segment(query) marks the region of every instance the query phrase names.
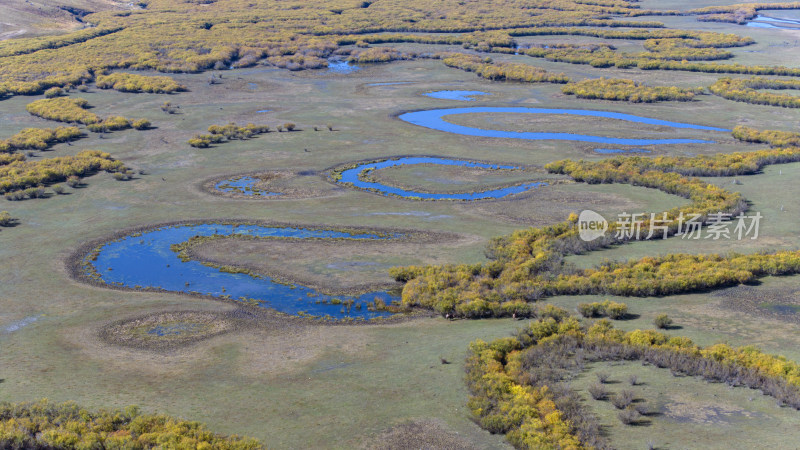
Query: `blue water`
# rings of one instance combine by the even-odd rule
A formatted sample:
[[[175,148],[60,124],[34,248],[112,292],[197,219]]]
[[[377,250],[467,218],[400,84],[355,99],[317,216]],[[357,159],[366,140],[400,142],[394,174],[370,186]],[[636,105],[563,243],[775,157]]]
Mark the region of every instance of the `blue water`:
[[[773,28],[791,30],[796,30],[800,31],[800,20],[795,20],[774,18],[765,16],[758,15],[751,21],[747,22],[745,26],[761,28]],[[779,24],[789,24],[795,26],[783,26]]]
[[[282,194],[278,193],[255,190],[254,187],[260,180],[258,178],[247,176],[241,176],[221,181],[215,185],[215,189],[222,192],[238,193],[248,196],[278,196]]]
[[[676,122],[605,111],[516,107],[465,107],[430,110],[406,113],[398,116],[403,121],[431,129],[457,134],[471,136],[533,140],[557,140],[591,142],[597,143],[619,145],[687,144],[692,143],[714,143],[714,141],[693,139],[639,139],[617,138],[568,133],[522,132],[483,129],[453,124],[445,121],[443,116],[473,113],[515,113],[538,114],[554,114],[611,118],[630,122],[671,127],[681,129],[691,129],[730,132],[727,129]]]
[[[352,65],[347,61],[340,61],[328,60],[328,72],[343,74],[348,74],[360,70],[359,66]]]
[[[129,288],[152,287],[174,292],[192,292],[219,297],[229,296],[235,300],[252,299],[261,307],[274,309],[287,314],[296,315],[301,312],[316,316],[348,317],[368,319],[391,314],[383,311],[368,311],[367,304],[379,298],[389,304],[399,298],[383,291],[371,292],[356,296],[329,296],[306,286],[276,283],[268,277],[254,277],[250,275],[228,273],[204,265],[197,261],[182,262],[170,248],[172,244],[184,242],[195,236],[232,235],[242,235],[301,239],[312,238],[393,239],[401,235],[384,237],[371,233],[364,233],[253,225],[198,224],[163,227],[108,243],[102,247],[95,261],[86,260],[107,284],[115,283]],[[318,301],[334,299],[351,300],[355,302],[350,311],[342,312],[344,305],[324,304]],[[363,305],[359,310],[355,307],[359,304]]]
[[[445,90],[441,91],[437,91],[423,94],[432,98],[441,99],[463,101],[474,101],[473,96],[490,95],[488,93],[480,91],[449,90]]]
[[[651,150],[641,149],[609,149],[599,148],[592,150],[596,153],[601,154],[612,154],[633,153],[651,153]]]
[[[356,187],[363,189],[372,189],[384,195],[394,195],[406,198],[413,197],[434,200],[473,200],[493,198],[499,198],[523,192],[547,184],[542,182],[527,183],[498,189],[472,193],[454,193],[436,194],[413,191],[385,185],[380,183],[364,181],[359,178],[359,174],[365,169],[370,168],[376,170],[403,165],[430,164],[499,170],[500,169],[516,169],[520,167],[479,163],[475,162],[429,157],[406,157],[397,159],[362,164],[356,167],[343,171],[339,183],[351,183]]]
[[[267,109],[263,110],[259,110],[255,112],[259,113],[264,113],[271,112],[271,110]]]

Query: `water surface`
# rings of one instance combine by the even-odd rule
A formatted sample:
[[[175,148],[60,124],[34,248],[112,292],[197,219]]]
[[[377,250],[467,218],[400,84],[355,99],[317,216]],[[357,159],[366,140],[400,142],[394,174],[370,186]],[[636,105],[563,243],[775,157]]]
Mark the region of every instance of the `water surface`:
[[[342,74],[348,74],[360,70],[359,66],[353,65],[349,61],[334,60],[328,60],[328,72]]]
[[[475,128],[451,123],[444,120],[444,116],[474,113],[508,113],[531,114],[547,114],[597,117],[615,119],[630,122],[669,127],[679,129],[688,129],[729,132],[730,130],[721,128],[669,121],[626,114],[604,111],[564,109],[531,108],[527,107],[463,107],[420,111],[401,114],[399,118],[406,122],[431,129],[462,135],[482,137],[505,138],[529,140],[556,140],[588,142],[617,145],[644,145],[667,144],[715,143],[714,141],[694,139],[651,139],[617,138],[569,133],[531,132],[522,132]]]
[[[340,183],[349,183],[358,188],[372,190],[385,195],[394,195],[405,198],[417,198],[433,200],[473,200],[499,198],[524,192],[547,184],[542,182],[532,182],[496,189],[479,192],[457,193],[448,193],[436,194],[403,189],[386,185],[381,183],[362,180],[360,176],[362,171],[366,169],[376,170],[403,165],[428,164],[497,170],[519,169],[519,167],[506,165],[488,164],[469,161],[430,157],[404,157],[378,162],[368,162],[346,170],[341,173]]]
[[[255,277],[248,274],[224,272],[196,261],[183,262],[169,246],[181,243],[195,236],[240,235],[302,239],[393,239],[401,235],[381,236],[374,233],[253,225],[194,224],[163,227],[123,238],[103,245],[94,261],[86,259],[104,282],[131,288],[159,288],[167,291],[187,293],[197,293],[218,297],[225,296],[292,315],[305,314],[343,318],[349,317],[367,319],[391,315],[381,311],[368,311],[367,304],[379,298],[388,304],[399,298],[384,291],[371,292],[355,296],[334,296],[323,294],[314,289],[296,284],[284,284],[273,281],[270,277]],[[323,304],[323,299],[331,302],[335,297],[344,301],[352,300],[355,304],[348,311],[343,305]]]
[[[474,96],[490,95],[489,93],[478,91],[456,90],[445,90],[432,92],[422,94],[432,98],[449,100],[464,101],[474,101]]]
[[[264,197],[269,196],[278,196],[282,194],[278,193],[259,190],[255,187],[258,182],[262,180],[258,178],[249,176],[238,176],[227,180],[223,180],[215,184],[215,189],[221,192],[230,193],[236,193],[248,196],[260,196]]]

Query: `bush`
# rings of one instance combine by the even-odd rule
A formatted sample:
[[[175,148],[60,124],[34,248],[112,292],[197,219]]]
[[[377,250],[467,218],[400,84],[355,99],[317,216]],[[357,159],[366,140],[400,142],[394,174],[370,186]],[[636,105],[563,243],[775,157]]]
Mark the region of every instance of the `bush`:
[[[294,123],[285,123],[284,125],[283,123],[283,128],[287,130],[287,131],[291,131],[295,130],[296,126]]]
[[[600,316],[600,305],[597,301],[593,303],[582,303],[578,304],[577,308],[579,312],[583,317],[590,318],[596,317]]]
[[[629,390],[622,390],[611,397],[611,403],[618,409],[624,409],[631,405],[634,399],[634,393]]]
[[[81,184],[79,176],[69,176],[66,181],[66,183],[69,187],[74,188],[78,187]]]
[[[149,120],[145,119],[137,119],[132,122],[131,125],[134,129],[141,130],[146,130],[150,128],[151,127],[151,123]]]
[[[666,314],[659,314],[654,320],[654,324],[657,328],[662,329],[667,329],[671,327],[674,321]]]
[[[627,304],[621,303],[606,301],[604,303],[604,307],[605,315],[612,319],[617,320],[624,318],[627,314]]]
[[[603,384],[607,383],[610,377],[610,375],[606,372],[598,372],[595,374],[599,382]]]
[[[0,227],[7,227],[11,226],[16,222],[15,220],[8,211],[0,211]]]
[[[52,186],[52,188],[55,193],[59,195],[64,194],[65,190],[65,189],[63,186],[59,185],[56,185]]]
[[[636,410],[632,408],[626,408],[619,412],[618,416],[621,422],[626,425],[633,425],[637,423],[640,418],[640,414]]]
[[[59,87],[53,87],[51,88],[46,90],[45,93],[45,97],[49,99],[55,98],[58,97],[65,95],[63,89]]]
[[[161,109],[163,111],[167,113],[168,114],[173,114],[177,113],[177,110],[179,107],[172,104],[168,101],[167,101],[162,104]]]
[[[603,385],[599,383],[596,383],[589,386],[588,390],[592,398],[596,400],[604,400],[608,398],[608,392]]]

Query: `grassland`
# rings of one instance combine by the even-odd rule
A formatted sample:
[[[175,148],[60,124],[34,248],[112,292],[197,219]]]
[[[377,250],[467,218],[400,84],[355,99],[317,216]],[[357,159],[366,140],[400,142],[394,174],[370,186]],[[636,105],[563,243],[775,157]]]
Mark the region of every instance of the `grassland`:
[[[72,400],[93,408],[139,405],[145,410],[206,422],[213,431],[255,436],[273,448],[376,447],[381,441],[419,427],[480,448],[507,448],[502,437],[482,430],[470,420],[462,365],[468,342],[504,337],[523,323],[509,319],[466,321],[424,318],[390,325],[314,326],[269,320],[259,327],[241,327],[189,345],[158,353],[110,344],[99,332],[113,322],[167,312],[233,313],[234,305],[168,293],[114,291],[79,283],[69,278],[64,262],[81,244],[129,228],[171,221],[234,218],[332,226],[395,227],[468,236],[456,248],[444,242],[378,254],[378,250],[338,257],[336,248],[278,245],[241,249],[239,262],[263,263],[258,255],[268,251],[273,265],[289,261],[298,270],[354,283],[385,282],[379,270],[352,271],[353,263],[475,263],[485,261],[484,246],[489,239],[519,228],[557,223],[576,210],[592,209],[610,218],[621,212],[655,212],[686,204],[685,199],[641,187],[622,185],[555,184],[493,202],[412,202],[336,186],[325,178],[329,169],[346,163],[405,155],[435,155],[526,166],[537,179],[546,163],[567,158],[597,161],[606,158],[593,152],[596,145],[554,141],[533,142],[452,135],[416,127],[395,118],[402,111],[476,105],[596,109],[727,128],[740,124],[760,129],[795,130],[800,110],[735,102],[711,95],[697,95],[693,101],[645,104],[579,99],[561,93],[561,85],[493,82],[428,59],[367,65],[349,75],[325,71],[291,71],[263,65],[201,73],[170,73],[189,92],[167,95],[100,90],[87,80],[88,91],[69,95],[86,99],[101,116],[148,117],[154,129],[91,133],[74,144],[59,143],[30,159],[75,155],[83,149],[99,149],[141,173],[125,184],[102,172],[64,195],[3,205],[21,223],[0,233],[0,400]],[[591,404],[616,448],[642,448],[649,439],[658,445],[731,448],[726,439],[735,434],[748,442],[785,446],[797,441],[798,413],[754,392],[671,376],[664,368],[591,365],[573,383],[580,390],[602,369],[621,381],[635,371],[644,382],[642,395],[664,405],[663,416],[653,417],[650,427],[623,426],[607,404]],[[632,319],[615,323],[622,330],[648,329],[656,315],[667,312],[681,329],[673,331],[704,346],[723,341],[735,345],[752,344],[799,361],[796,311],[779,306],[800,304],[797,276],[765,279],[757,286],[658,298],[626,298],[610,296],[563,296],[545,300],[573,311],[578,303],[608,298],[628,304]],[[688,241],[678,238],[621,246],[569,259],[586,268],[607,259],[623,260],[657,254],[797,249],[798,163],[765,168],[760,174],[740,177],[709,177],[704,180],[741,193],[764,218],[758,241]],[[657,20],[672,28],[733,33],[754,38],[755,45],[731,49],[734,63],[797,67],[795,33],[697,21],[694,16],[657,16],[623,20]],[[723,75],[678,71],[645,71],[634,68],[599,68],[493,52],[494,60],[530,64],[577,80],[600,76],[631,79],[655,86],[707,87]],[[500,115],[451,119],[486,128],[584,132],[624,137],[666,133],[635,125],[554,117],[519,118]],[[207,181],[230,175],[256,172],[305,173],[291,179],[286,189],[311,194],[261,200],[210,195]],[[461,177],[468,188],[517,181],[437,168],[404,167],[376,174],[395,184],[446,192],[455,186],[436,181]],[[297,124],[301,132],[267,134],[207,149],[190,148],[185,142],[211,125],[228,123]],[[44,97],[15,95],[0,101],[0,140],[29,127],[52,128],[58,124],[26,113],[26,104]],[[686,131],[687,136],[712,136],[719,144],[667,145],[652,148],[654,155],[690,155],[755,150],[766,146],[733,141],[728,134]],[[626,52],[643,52],[642,41],[569,36],[528,36],[516,38],[520,44],[609,43]],[[422,93],[443,89],[478,90],[493,94],[468,104],[427,98]],[[410,52],[467,51],[461,45],[408,43],[375,44]],[[130,30],[50,55],[90,52],[102,42],[131,40]],[[644,2],[641,8],[686,9],[700,6],[689,1]],[[233,23],[215,23],[211,32],[216,39],[228,32]],[[354,29],[370,18],[353,5]],[[161,110],[165,100],[179,107],[174,115]],[[97,20],[122,21],[109,13]],[[144,20],[147,11],[137,11],[132,17]]]

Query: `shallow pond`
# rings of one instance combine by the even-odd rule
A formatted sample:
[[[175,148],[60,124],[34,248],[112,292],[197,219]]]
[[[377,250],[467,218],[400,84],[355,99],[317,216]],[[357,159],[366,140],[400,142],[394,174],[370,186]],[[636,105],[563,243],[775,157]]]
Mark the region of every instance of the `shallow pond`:
[[[359,66],[353,65],[349,61],[334,60],[328,60],[328,72],[333,73],[344,74],[348,74],[360,70]]]
[[[220,192],[241,194],[247,196],[259,196],[263,197],[272,196],[277,196],[282,195],[279,193],[262,191],[255,187],[258,182],[262,180],[258,178],[249,176],[238,176],[225,180],[221,181],[215,184],[214,188]]]
[[[157,288],[173,292],[196,293],[239,300],[292,315],[302,313],[317,316],[347,317],[367,319],[391,315],[386,312],[368,310],[367,306],[377,298],[388,304],[400,298],[383,291],[371,292],[356,296],[330,296],[304,286],[278,283],[267,277],[255,277],[248,274],[224,272],[196,261],[183,262],[169,246],[184,242],[195,236],[240,235],[302,239],[314,238],[329,239],[345,238],[356,239],[390,239],[394,236],[380,236],[376,234],[314,229],[252,225],[195,224],[164,227],[125,237],[102,246],[94,262],[87,256],[86,262],[92,266],[102,281],[130,288]],[[355,302],[348,311],[342,304],[329,304],[336,299]]]
[[[532,114],[552,114],[597,117],[615,119],[629,122],[670,127],[680,129],[690,129],[729,132],[727,129],[676,122],[605,111],[562,109],[529,108],[524,107],[466,107],[429,110],[401,114],[398,118],[409,123],[436,130],[462,135],[483,137],[506,138],[529,140],[558,140],[590,142],[617,145],[687,144],[694,143],[714,143],[714,141],[694,139],[641,139],[617,138],[567,133],[523,132],[483,129],[453,124],[444,120],[444,116],[475,113],[509,113]]]
[[[445,90],[432,92],[422,94],[432,98],[449,100],[466,101],[474,101],[474,96],[490,95],[489,93],[478,91],[454,90]]]
[[[394,195],[405,198],[417,198],[435,200],[473,200],[499,198],[524,192],[546,184],[542,182],[534,182],[479,192],[465,193],[449,193],[435,194],[403,189],[361,179],[360,174],[366,169],[376,170],[403,165],[428,164],[497,170],[520,169],[514,166],[490,164],[468,161],[429,157],[404,157],[378,162],[368,162],[343,171],[338,183],[350,183],[355,187],[362,189],[373,190],[384,195]]]
[[[163,325],[157,325],[147,330],[147,334],[160,337],[171,336],[176,336],[197,333],[207,326],[207,325],[199,323],[175,323],[177,324]]]

